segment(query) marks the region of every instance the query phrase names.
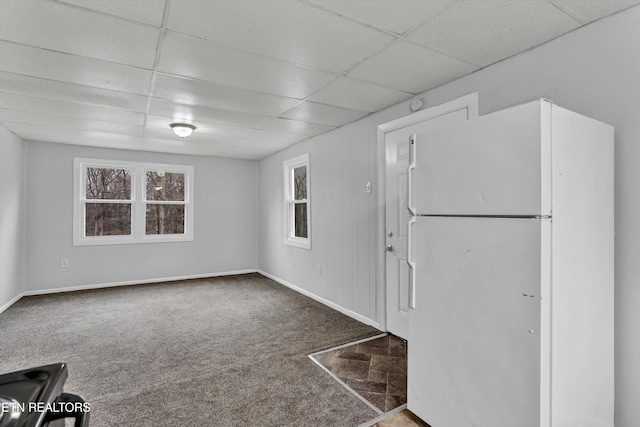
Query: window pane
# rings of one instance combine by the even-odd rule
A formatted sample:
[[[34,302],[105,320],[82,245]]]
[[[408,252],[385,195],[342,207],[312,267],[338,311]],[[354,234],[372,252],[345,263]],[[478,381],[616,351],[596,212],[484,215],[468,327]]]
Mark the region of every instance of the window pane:
[[[307,199],[307,178],[306,180],[307,172],[307,166],[301,166],[293,169],[294,200],[302,200]]]
[[[85,236],[131,235],[131,204],[127,203],[87,203],[86,206]]]
[[[184,223],[185,209],[185,205],[150,204],[146,204],[146,235],[169,234],[184,234],[185,230]]]
[[[185,183],[185,173],[178,173],[158,171],[147,171],[146,176],[146,194],[147,200],[160,201],[184,201]]]
[[[103,168],[89,167],[86,170],[86,199],[131,200],[131,183],[132,171],[129,169]]]
[[[308,238],[307,227],[307,203],[299,203],[294,205],[294,237]]]

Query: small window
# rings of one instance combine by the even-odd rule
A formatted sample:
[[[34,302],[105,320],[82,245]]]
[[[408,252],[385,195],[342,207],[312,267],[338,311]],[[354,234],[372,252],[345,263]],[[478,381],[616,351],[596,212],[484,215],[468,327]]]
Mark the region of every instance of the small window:
[[[306,154],[284,162],[285,204],[285,244],[310,249],[311,245],[310,203],[309,170],[309,155]]]
[[[75,159],[74,169],[76,193],[74,215],[74,245],[90,245],[193,240],[193,167],[187,166],[108,161],[89,159]]]

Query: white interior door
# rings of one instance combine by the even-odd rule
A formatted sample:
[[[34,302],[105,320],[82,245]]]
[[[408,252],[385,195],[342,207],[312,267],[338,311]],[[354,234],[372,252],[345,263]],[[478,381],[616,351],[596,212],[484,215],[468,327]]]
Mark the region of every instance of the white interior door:
[[[386,171],[386,272],[387,294],[386,304],[387,314],[387,330],[401,338],[408,339],[409,269],[407,262],[407,226],[409,218],[409,212],[407,208],[408,185],[407,172],[409,161],[409,137],[404,131],[396,131],[387,135],[385,143]]]
[[[414,134],[456,123],[469,118],[469,108],[465,107],[443,112],[422,122],[386,133],[385,138],[385,196],[385,242],[386,254],[385,265],[387,330],[400,338],[408,339],[409,316],[408,312],[410,295],[409,282],[409,268],[407,262],[407,226],[409,218],[409,213],[407,208],[408,192],[408,179],[407,175],[409,163],[410,139]]]

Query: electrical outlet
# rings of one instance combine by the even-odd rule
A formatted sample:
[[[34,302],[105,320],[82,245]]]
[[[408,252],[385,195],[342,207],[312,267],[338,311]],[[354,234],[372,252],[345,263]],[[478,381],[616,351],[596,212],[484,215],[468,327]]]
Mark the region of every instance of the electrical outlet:
[[[317,266],[317,274],[320,275],[322,274],[322,267],[319,263]]]
[[[63,268],[67,268],[69,265],[69,260],[66,258],[61,258],[60,263],[60,267]]]

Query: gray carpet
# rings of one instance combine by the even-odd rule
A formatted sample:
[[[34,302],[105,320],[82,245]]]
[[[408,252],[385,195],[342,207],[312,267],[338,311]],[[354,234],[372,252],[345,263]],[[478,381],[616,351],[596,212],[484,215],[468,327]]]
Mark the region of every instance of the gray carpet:
[[[0,373],[58,362],[68,362],[69,376],[64,390],[80,394],[91,403],[91,425],[97,427],[140,426],[355,426],[378,416],[373,410],[347,391],[308,358],[307,354],[377,334],[378,330],[358,322],[258,274],[236,276],[114,288],[23,298],[0,315]]]

